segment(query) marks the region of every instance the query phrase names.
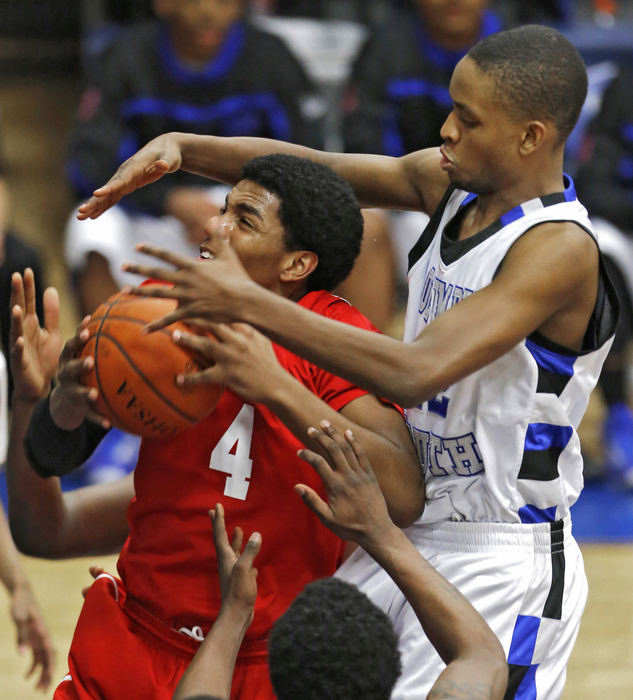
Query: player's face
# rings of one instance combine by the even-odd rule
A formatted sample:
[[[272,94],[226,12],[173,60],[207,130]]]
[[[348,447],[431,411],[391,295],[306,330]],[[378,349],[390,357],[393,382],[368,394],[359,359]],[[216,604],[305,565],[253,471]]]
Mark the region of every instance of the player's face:
[[[168,23],[173,33],[176,44],[186,53],[185,57],[194,60],[204,61],[208,60],[214,55],[225,36],[228,29],[244,12],[244,0],[154,0],[156,14]]]
[[[280,276],[287,253],[284,243],[284,230],[278,215],[280,201],[277,196],[256,183],[247,180],[243,180],[234,186],[227,196],[224,207],[220,211],[219,215],[210,219],[205,228],[206,233],[222,228],[249,275],[257,282],[263,286],[274,291],[279,291]],[[203,259],[213,255],[208,238],[200,246],[201,255]]]
[[[497,192],[520,174],[520,162],[518,156],[518,145],[521,141],[524,125],[511,118],[507,110],[495,95],[493,79],[482,72],[472,60],[465,56],[456,66],[449,88],[454,105],[440,132],[443,141],[441,166],[447,173],[452,184],[461,189],[481,194]]]

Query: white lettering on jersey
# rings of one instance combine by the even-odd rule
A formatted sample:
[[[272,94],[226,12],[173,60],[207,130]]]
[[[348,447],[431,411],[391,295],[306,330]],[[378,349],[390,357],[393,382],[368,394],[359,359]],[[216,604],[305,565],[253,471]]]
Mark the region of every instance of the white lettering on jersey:
[[[427,324],[441,313],[447,310],[469,295],[473,293],[473,290],[456,284],[448,283],[437,277],[436,268],[434,267],[428,271],[424,282],[419,309],[419,313],[423,318],[424,322]]]
[[[428,431],[422,430],[410,425],[411,434],[422,465],[426,471],[435,476],[455,475],[460,476],[472,476],[483,471],[484,466],[474,434],[470,432],[464,435],[455,437],[442,437]]]
[[[224,495],[241,500],[246,500],[252,468],[250,453],[254,421],[254,409],[252,405],[244,404],[235,418],[213,450],[210,459],[209,468],[229,474],[225,484]]]

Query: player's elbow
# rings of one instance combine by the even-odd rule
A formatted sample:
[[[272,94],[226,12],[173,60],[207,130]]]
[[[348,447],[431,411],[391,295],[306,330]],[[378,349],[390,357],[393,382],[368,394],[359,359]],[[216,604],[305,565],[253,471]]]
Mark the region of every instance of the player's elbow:
[[[495,653],[493,658],[489,661],[492,693],[491,694],[491,700],[502,700],[505,696],[509,678],[509,670],[503,649],[499,646],[499,652]]]
[[[28,522],[28,518],[21,515],[9,514],[9,525],[11,534],[16,547],[20,553],[31,557],[53,559],[61,556],[56,553],[49,532],[44,528],[35,528]]]
[[[394,524],[401,528],[405,528],[411,526],[423,513],[425,505],[425,492],[424,481],[422,478],[419,483],[406,490],[406,493],[402,493],[397,499],[392,499],[393,503],[388,503],[388,508],[389,514]]]
[[[488,635],[483,639],[481,639],[477,651],[478,659],[474,660],[478,668],[482,670],[488,679],[491,688],[491,692],[490,696],[491,700],[502,700],[506,692],[508,681],[508,666],[503,648],[495,635],[490,631]]]
[[[11,535],[17,549],[22,554],[35,557],[40,556],[38,552],[39,547],[33,534],[25,524],[16,518],[10,516],[9,521]]]

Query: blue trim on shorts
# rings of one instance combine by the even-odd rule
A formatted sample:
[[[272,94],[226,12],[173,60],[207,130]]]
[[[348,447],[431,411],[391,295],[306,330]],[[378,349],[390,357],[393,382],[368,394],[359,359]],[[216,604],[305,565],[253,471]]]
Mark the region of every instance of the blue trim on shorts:
[[[544,423],[533,423],[528,425],[525,440],[525,450],[540,451],[555,448],[562,450],[566,447],[573,434],[573,428],[570,426],[561,426]]]
[[[523,524],[532,524],[546,522],[551,522],[556,520],[556,510],[557,506],[541,509],[533,505],[527,504],[519,509],[518,513]]]

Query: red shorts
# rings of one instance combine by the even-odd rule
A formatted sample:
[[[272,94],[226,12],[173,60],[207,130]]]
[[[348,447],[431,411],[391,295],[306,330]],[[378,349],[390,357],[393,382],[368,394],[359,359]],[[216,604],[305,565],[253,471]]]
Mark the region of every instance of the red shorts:
[[[86,700],[96,698],[107,700],[120,700],[124,698],[145,698],[155,700],[170,700],[179,681],[198,647],[199,643],[163,624],[131,601],[126,601],[125,591],[120,580],[105,574],[96,580],[88,591],[74,634],[68,658],[69,672],[56,689],[53,700]],[[234,671],[231,700],[276,700],[268,674],[266,645],[264,641],[243,643]]]

